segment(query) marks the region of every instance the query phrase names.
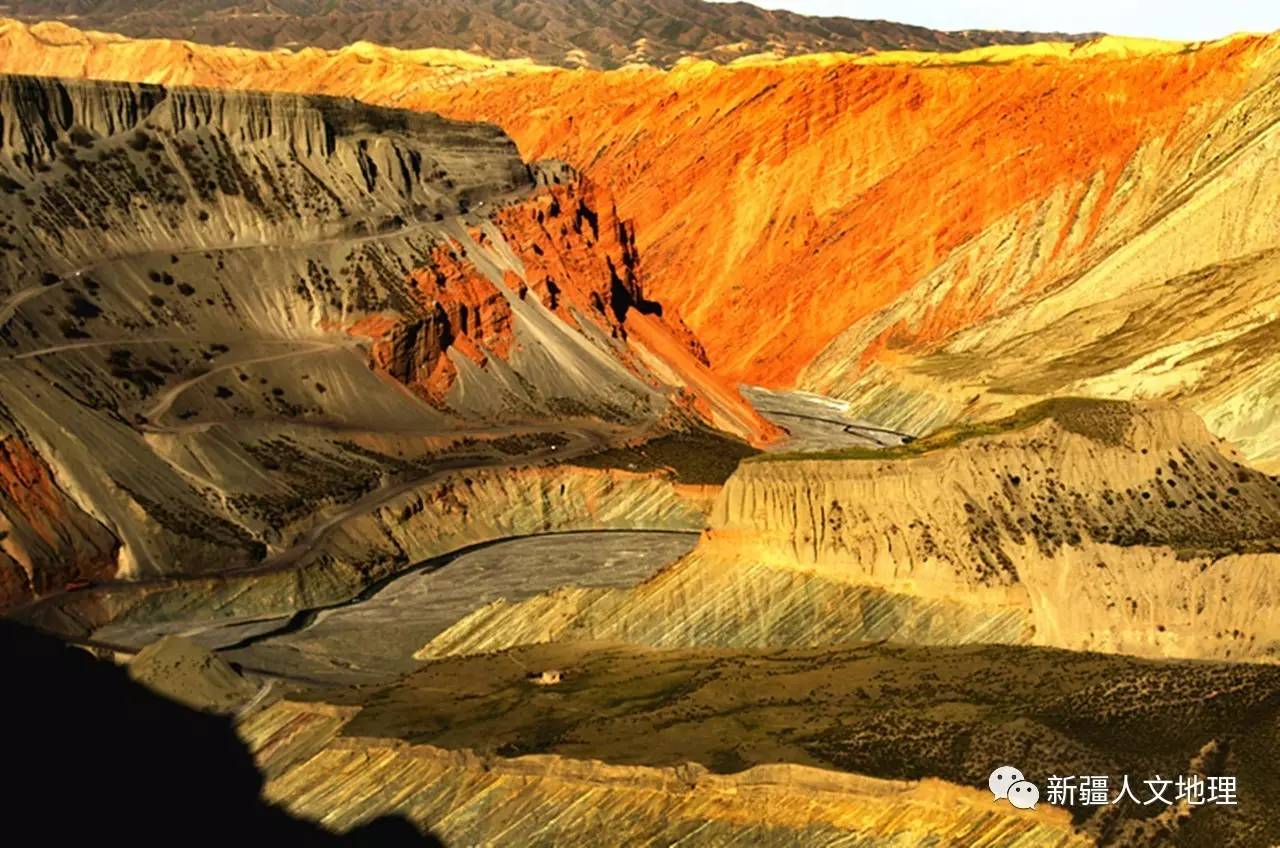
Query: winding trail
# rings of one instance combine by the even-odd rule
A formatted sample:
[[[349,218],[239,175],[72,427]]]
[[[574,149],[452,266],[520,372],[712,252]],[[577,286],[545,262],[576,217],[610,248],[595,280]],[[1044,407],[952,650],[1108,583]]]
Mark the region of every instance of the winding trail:
[[[540,446],[517,458],[494,451],[484,454],[471,453],[440,460],[426,473],[379,488],[329,514],[317,509],[318,522],[301,534],[291,546],[251,566],[219,573],[219,578],[236,579],[252,574],[294,567],[318,549],[331,531],[352,519],[370,513],[388,501],[417,488],[430,485],[450,473],[469,468],[519,468],[551,461],[561,461],[601,450],[612,442],[644,437],[649,425],[627,428],[599,424],[575,426],[573,422],[559,422],[554,426],[510,426],[497,436],[555,432],[568,440],[566,444]],[[449,238],[450,227],[466,227],[479,219],[472,212],[437,220],[421,220],[387,230],[357,235],[348,228],[331,236],[288,243],[278,239],[201,245],[187,249],[157,248],[103,258],[63,275],[55,282],[30,286],[10,294],[0,305],[0,334],[4,334],[23,304],[108,263],[126,262],[149,256],[223,252],[266,248],[307,249],[326,244],[350,245],[408,237],[424,231],[442,239]],[[228,361],[162,389],[143,413],[145,423],[140,429],[151,432],[173,434],[187,431],[191,425],[166,426],[162,421],[183,393],[205,380],[233,368],[334,350],[360,348],[359,339],[325,340],[312,338],[256,339],[257,344],[289,344],[294,349]],[[48,594],[22,610],[25,614],[48,605],[55,610],[70,595],[81,596],[88,593],[144,592],[156,586],[209,580],[209,574],[178,577],[166,576],[137,581],[106,581],[84,590]],[[100,346],[153,343],[163,341],[190,341],[190,336],[176,336],[171,332],[147,338],[75,341],[34,350],[21,351],[0,358],[0,364]],[[533,185],[486,198],[492,209],[530,194]],[[449,434],[466,438],[467,431]],[[481,435],[494,435],[494,431],[484,430]]]
[[[66,281],[67,277],[62,277],[57,282],[50,284],[38,284],[24,288],[12,293],[0,306],[0,333],[4,330],[19,308],[25,303],[53,289],[59,288]]]
[[[103,257],[62,274],[55,282],[33,284],[11,293],[0,305],[0,334],[5,329],[20,307],[29,300],[65,284],[102,265],[156,255],[178,256],[268,248],[296,249],[336,244],[359,245],[392,238],[409,236],[428,231],[438,235],[447,235],[448,225],[456,223],[466,226],[508,203],[523,199],[536,191],[538,186],[532,184],[507,191],[493,193],[480,200],[475,211],[467,211],[438,220],[431,218],[402,222],[399,226],[358,234],[348,228],[315,238],[296,242],[279,239],[255,239],[207,244],[191,247],[177,248],[157,245],[145,250]],[[486,205],[490,207],[482,216],[478,210]],[[367,219],[358,219],[357,224],[369,224]]]
[[[172,343],[189,343],[194,340],[189,336],[164,336],[158,337],[94,340],[73,342],[22,352],[8,357],[0,358],[0,362],[13,362],[76,350],[106,347],[126,347],[130,346]]]
[[[244,366],[284,360],[321,351],[359,348],[357,342],[286,340],[273,340],[264,343],[299,345],[298,349],[283,352],[243,358],[227,362],[168,387],[157,395],[154,403],[141,413],[149,429],[153,431],[166,431],[159,421],[172,407],[175,401],[188,389],[223,372]]]

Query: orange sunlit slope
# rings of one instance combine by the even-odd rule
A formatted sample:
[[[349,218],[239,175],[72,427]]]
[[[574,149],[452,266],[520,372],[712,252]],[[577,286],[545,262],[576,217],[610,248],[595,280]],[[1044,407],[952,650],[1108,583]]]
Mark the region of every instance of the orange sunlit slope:
[[[862,352],[871,357],[890,340],[895,347],[934,343],[988,315],[1015,294],[1030,294],[1063,278],[1115,207],[1141,193],[1145,152],[1184,147],[1258,81],[1261,66],[1274,61],[1274,40],[1245,37],[1193,48],[1116,42],[1077,54],[1011,47],[932,63],[916,55],[881,64],[829,56],[722,66],[692,63],[667,73],[646,68],[603,72],[550,70],[435,51],[401,52],[361,45],[336,52],[264,53],[166,42],[133,42],[45,24],[33,31],[12,23],[0,28],[1,69],[206,85],[320,91],[498,123],[516,139],[526,157],[562,157],[614,192],[622,216],[635,220],[653,297],[676,306],[703,343],[714,368],[727,378],[775,386],[792,384],[803,367],[848,326],[896,299],[959,247],[1010,216],[1034,214],[1035,202],[1056,193],[1066,198],[1058,238],[1031,273],[1013,272],[954,289]]]
[[[689,70],[683,73],[547,74],[500,79],[445,92],[427,102],[444,112],[499,121],[529,156],[563,156],[614,188],[623,214],[635,219],[657,296],[675,303],[704,343],[714,365],[729,377],[767,384],[785,384],[842,329],[893,299],[958,247],[1004,216],[1065,185],[1079,206],[1095,175],[1102,177],[1102,193],[1089,204],[1089,231],[1107,214],[1121,175],[1143,144],[1172,145],[1196,133],[1245,86],[1258,42],[1240,41],[1183,55],[1156,55],[1119,62],[1064,62],[947,68],[881,67],[814,63]],[[987,307],[982,296],[946,304],[914,329],[920,336],[941,336],[981,317]],[[1030,288],[1049,280],[1009,281]]]

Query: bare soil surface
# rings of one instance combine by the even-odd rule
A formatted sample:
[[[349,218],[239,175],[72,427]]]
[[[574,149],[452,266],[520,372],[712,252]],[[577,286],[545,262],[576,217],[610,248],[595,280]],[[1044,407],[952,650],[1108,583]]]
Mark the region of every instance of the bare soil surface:
[[[898,779],[940,778],[982,788],[994,767],[1013,763],[1044,789],[1050,775],[1109,775],[1115,792],[1128,774],[1141,801],[1149,797],[1144,780],[1197,773],[1238,777],[1238,806],[1203,805],[1176,816],[1166,805],[1123,802],[1112,806],[1069,808],[1079,824],[1106,845],[1270,845],[1280,838],[1280,818],[1272,804],[1280,790],[1275,754],[1280,748],[1280,667],[1163,661],[1022,647],[919,648],[880,644],[791,651],[654,650],[603,644],[554,644],[438,661],[393,684],[325,694],[325,701],[364,707],[344,732],[353,736],[389,736],[451,748],[469,748],[506,756],[545,752],[622,764],[664,766],[690,761],[727,773],[762,764],[789,762]],[[529,677],[551,669],[563,673],[557,685],[535,685]]]

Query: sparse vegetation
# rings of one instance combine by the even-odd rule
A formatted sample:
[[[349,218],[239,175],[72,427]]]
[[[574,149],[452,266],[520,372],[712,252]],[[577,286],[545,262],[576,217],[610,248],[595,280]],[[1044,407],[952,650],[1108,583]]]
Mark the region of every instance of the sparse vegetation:
[[[1197,839],[1141,843],[1125,836],[1150,813],[1140,804],[1072,808],[1076,823],[1108,845],[1265,845],[1280,837],[1280,820],[1269,802],[1280,789],[1274,765],[1280,667],[1149,660],[1020,646],[912,647],[881,645],[779,651],[675,650],[554,644],[519,648],[503,654],[448,658],[388,685],[323,698],[364,707],[345,733],[514,754],[559,754],[627,765],[671,766],[692,760],[717,771],[738,771],[758,765],[793,761],[888,779],[936,778],[985,790],[993,763],[1021,763],[1029,778],[1042,784],[1049,774],[1174,775],[1190,773],[1195,763],[1211,774],[1237,774],[1242,788],[1239,806],[1195,809],[1186,827]],[[561,668],[570,670],[551,699],[523,680],[522,668]],[[733,727],[731,753],[726,753],[725,726]]]
[[[641,472],[669,471],[677,482],[695,485],[722,485],[736,469],[741,461],[760,454],[758,450],[745,443],[723,434],[706,431],[689,431],[666,435],[639,445],[612,449],[573,460],[574,465],[592,468],[612,468]]]
[[[759,455],[750,461],[772,462],[783,461],[884,460],[904,459],[956,446],[972,439],[1000,435],[1025,429],[1051,418],[1067,430],[1108,445],[1121,444],[1129,422],[1130,406],[1124,402],[1072,397],[1049,399],[1029,406],[1006,418],[989,422],[967,423],[946,427],[926,436],[898,446],[886,448],[853,447],[819,452],[785,452]]]

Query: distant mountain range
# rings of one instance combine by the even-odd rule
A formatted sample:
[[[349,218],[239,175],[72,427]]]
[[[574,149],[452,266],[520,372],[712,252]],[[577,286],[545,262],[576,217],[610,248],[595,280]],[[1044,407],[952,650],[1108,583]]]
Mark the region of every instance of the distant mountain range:
[[[361,0],[246,0],[198,0],[170,5],[128,0],[18,0],[0,6],[0,15],[29,21],[52,20],[139,37],[181,38],[209,44],[232,44],[259,49],[310,46],[333,48],[361,40],[403,48],[442,47],[476,51],[497,58],[528,57],[547,64],[609,68],[636,61],[666,67],[687,56],[724,60],[751,53],[774,52],[790,55],[816,52],[909,49],[952,51],[995,44],[1016,44],[1047,40],[1079,40],[1092,36],[1000,31],[943,32],[899,23],[810,16],[762,9],[746,3],[710,3],[699,0]]]

